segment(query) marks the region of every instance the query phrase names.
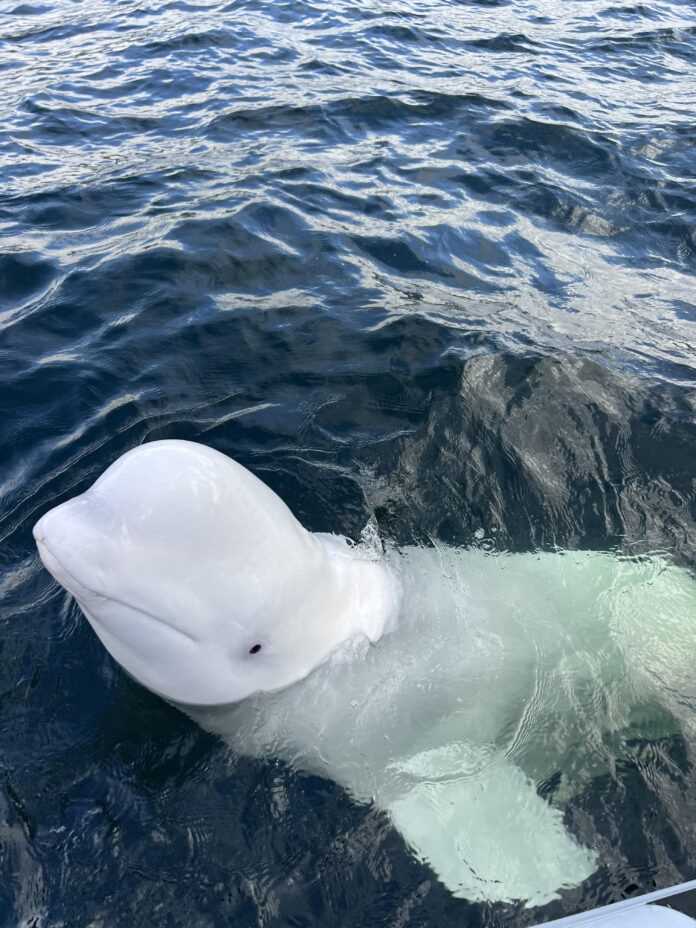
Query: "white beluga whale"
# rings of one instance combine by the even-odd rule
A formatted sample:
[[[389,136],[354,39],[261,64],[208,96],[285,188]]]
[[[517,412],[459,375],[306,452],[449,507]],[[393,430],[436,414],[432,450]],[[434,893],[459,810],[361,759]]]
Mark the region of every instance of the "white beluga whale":
[[[334,778],[356,799],[383,807],[412,850],[455,895],[473,900],[544,902],[587,878],[598,866],[598,851],[566,830],[561,799],[607,768],[627,733],[689,725],[696,699],[693,658],[696,635],[696,584],[690,573],[659,558],[630,559],[597,552],[489,555],[477,549],[413,548],[380,550],[368,544],[353,545],[340,536],[307,533],[276,494],[235,461],[201,444],[164,440],[143,445],[119,458],[85,493],[49,511],[33,528],[41,560],[58,582],[73,595],[107,650],[135,679],[223,737],[239,754],[279,756],[295,767]],[[551,803],[540,795],[536,784],[559,775],[563,784]]]

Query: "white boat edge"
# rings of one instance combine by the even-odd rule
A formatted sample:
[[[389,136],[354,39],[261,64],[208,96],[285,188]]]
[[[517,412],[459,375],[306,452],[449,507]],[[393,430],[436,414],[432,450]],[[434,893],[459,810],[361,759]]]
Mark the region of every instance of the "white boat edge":
[[[648,893],[587,911],[538,924],[535,928],[575,928],[597,926],[604,928],[681,928],[696,927],[696,879],[678,885]]]

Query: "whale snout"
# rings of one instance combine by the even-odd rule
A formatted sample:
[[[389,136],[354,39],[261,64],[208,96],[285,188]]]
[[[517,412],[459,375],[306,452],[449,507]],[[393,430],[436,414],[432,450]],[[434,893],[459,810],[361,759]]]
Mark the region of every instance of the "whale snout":
[[[37,521],[33,527],[32,531],[35,541],[39,544],[46,545],[50,537],[55,537],[60,528],[62,521],[62,506],[58,506],[48,512]]]
[[[49,571],[55,576],[55,568],[60,559],[61,552],[67,549],[70,537],[70,529],[68,524],[71,520],[67,511],[70,507],[71,501],[48,511],[33,527],[33,534],[42,561]]]
[[[68,501],[52,509],[39,519],[33,528],[33,535],[38,545],[50,548],[56,554],[65,549],[79,538],[79,534],[84,534],[84,528],[80,523],[84,521],[81,517],[84,508],[83,500],[79,497]],[[76,529],[83,528],[80,533],[76,535]]]
[[[57,581],[75,596],[86,588],[92,591],[98,591],[103,572],[100,568],[104,546],[108,539],[95,517],[92,502],[83,495],[61,504],[42,516],[33,527],[33,534],[42,563]]]
[[[43,543],[45,540],[46,530],[44,520],[45,517],[42,517],[34,526],[32,530],[33,537],[38,544]]]
[[[48,549],[58,554],[67,547],[70,541],[70,533],[69,522],[72,522],[67,511],[63,507],[68,507],[69,503],[54,508],[44,515],[34,526],[32,532],[40,554],[43,558],[43,551]]]

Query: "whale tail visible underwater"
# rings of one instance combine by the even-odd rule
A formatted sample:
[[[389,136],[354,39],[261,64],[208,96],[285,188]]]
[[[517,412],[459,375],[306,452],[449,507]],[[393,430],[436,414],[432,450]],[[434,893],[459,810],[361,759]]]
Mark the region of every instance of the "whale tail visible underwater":
[[[340,537],[308,534],[276,495],[238,464],[210,449],[188,442],[164,441],[137,448],[112,465],[88,492],[49,512],[34,529],[45,566],[75,598],[109,652],[141,683],[184,709],[203,726],[222,735],[235,751],[256,756],[273,754],[302,769],[333,777],[359,801],[374,802],[386,811],[416,855],[428,863],[453,894],[473,900],[519,900],[538,905],[582,881],[596,868],[597,853],[576,840],[564,827],[563,810],[538,794],[535,783],[559,775],[569,796],[605,767],[602,738],[621,738],[647,704],[682,720],[693,711],[695,689],[692,680],[696,584],[690,574],[659,559],[632,560],[594,552],[489,556],[479,551],[441,548],[389,550],[383,558]]]

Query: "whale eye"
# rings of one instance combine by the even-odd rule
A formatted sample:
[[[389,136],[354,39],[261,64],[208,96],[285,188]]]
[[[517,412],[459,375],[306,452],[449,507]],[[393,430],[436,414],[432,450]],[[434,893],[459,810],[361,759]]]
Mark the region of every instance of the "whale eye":
[[[249,650],[249,654],[256,654],[260,652],[262,647],[260,643],[255,643]]]

